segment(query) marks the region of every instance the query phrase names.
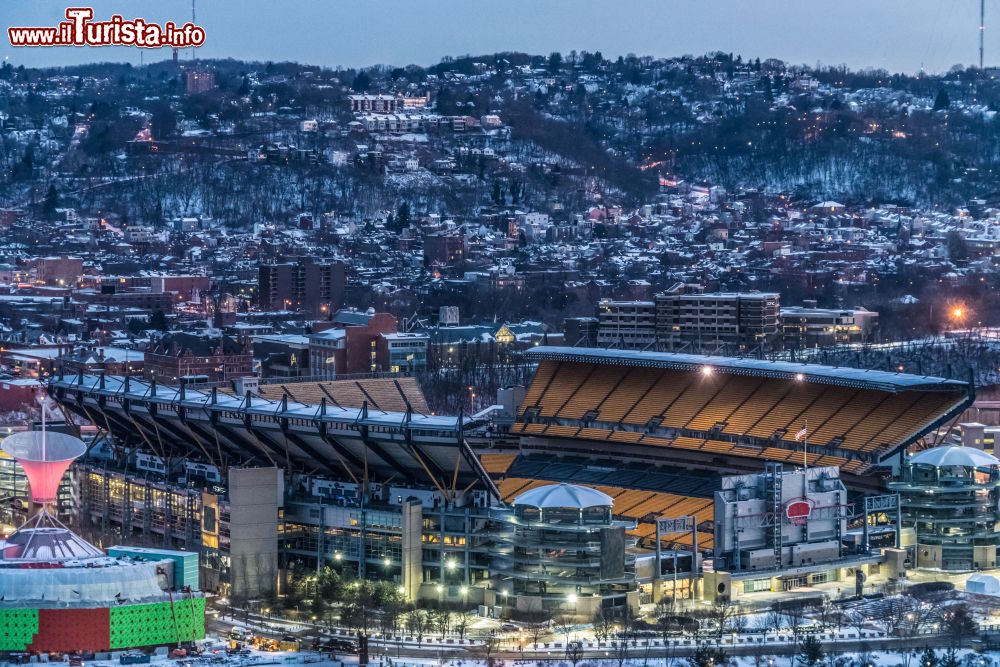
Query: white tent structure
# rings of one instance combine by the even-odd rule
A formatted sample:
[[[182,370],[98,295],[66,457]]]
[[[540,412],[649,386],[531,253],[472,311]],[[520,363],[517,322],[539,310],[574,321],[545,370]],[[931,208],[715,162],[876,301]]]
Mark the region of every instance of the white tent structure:
[[[1000,595],[1000,580],[996,576],[976,573],[970,576],[966,583],[966,590],[970,593],[974,593],[992,595]]]

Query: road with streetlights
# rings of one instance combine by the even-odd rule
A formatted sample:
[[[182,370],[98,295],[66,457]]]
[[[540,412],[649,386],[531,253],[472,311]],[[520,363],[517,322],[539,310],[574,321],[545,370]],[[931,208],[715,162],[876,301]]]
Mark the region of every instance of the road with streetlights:
[[[233,610],[220,604],[210,603],[210,612],[206,619],[206,630],[225,637],[236,622],[242,623],[257,633],[270,638],[279,639],[287,635],[295,636],[306,644],[317,638],[354,636],[347,631],[331,632],[319,624],[278,621],[262,614]],[[431,657],[472,659],[484,657],[486,648],[483,636],[472,636],[465,644],[454,638],[425,638],[421,643],[401,637],[388,637],[372,634],[369,638],[370,653],[374,656],[421,658]],[[566,643],[553,641],[536,644],[526,641],[524,633],[515,632],[494,634],[488,638],[493,644],[489,656],[500,659],[559,660],[566,655]],[[839,639],[835,641],[824,640],[824,649],[829,653],[856,653],[860,651],[895,651],[915,644],[913,638],[889,637],[872,637],[863,639]],[[678,645],[664,647],[659,639],[633,639],[628,652],[630,658],[665,658],[690,656],[699,642],[693,637],[676,637]],[[727,632],[720,646],[729,654],[738,656],[789,655],[797,653],[799,644],[795,642],[779,642],[772,636],[759,643],[733,644]],[[602,642],[588,640],[583,642],[581,659],[611,659],[616,652],[615,639]],[[950,638],[938,635],[921,636],[920,651],[926,646],[942,648],[953,645]],[[718,637],[701,637],[703,643],[716,647]],[[960,647],[969,647],[974,641],[970,638],[960,642]]]

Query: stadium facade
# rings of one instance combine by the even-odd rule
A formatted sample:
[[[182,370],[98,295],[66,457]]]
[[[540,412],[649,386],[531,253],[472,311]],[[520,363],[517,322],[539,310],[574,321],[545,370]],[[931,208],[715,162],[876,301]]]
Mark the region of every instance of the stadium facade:
[[[486,417],[432,415],[412,380],[346,380],[261,386],[258,394],[166,386],[130,378],[84,375],[54,378],[49,390],[69,415],[96,424],[116,447],[78,465],[79,501],[90,529],[111,539],[200,552],[206,586],[249,598],[273,587],[295,572],[330,565],[364,576],[398,581],[410,599],[462,600],[492,607],[518,605],[506,545],[519,496],[560,482],[589,487],[611,498],[612,519],[628,524],[623,578],[593,578],[599,595],[623,605],[631,592],[653,601],[665,595],[696,596],[704,558],[711,558],[740,581],[746,561],[717,546],[716,492],[723,490],[723,475],[763,475],[769,462],[783,464],[787,475],[802,463],[811,470],[807,487],[842,484],[840,504],[857,507],[864,494],[882,494],[905,449],[970,405],[971,387],[959,381],[884,372],[693,355],[538,346],[526,353],[539,366],[509,428]],[[871,559],[897,543],[858,537],[865,511],[846,512],[834,561],[801,565],[816,572],[837,570],[847,557]],[[782,576],[777,560],[755,579]],[[839,471],[821,484],[813,470]],[[258,518],[275,516],[273,524],[260,528]]]

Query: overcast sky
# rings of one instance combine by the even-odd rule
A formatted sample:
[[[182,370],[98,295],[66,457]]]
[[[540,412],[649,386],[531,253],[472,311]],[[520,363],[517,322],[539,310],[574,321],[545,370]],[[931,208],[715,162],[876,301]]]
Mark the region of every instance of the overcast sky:
[[[974,0],[328,0],[197,0],[197,22],[207,30],[207,44],[200,49],[200,57],[304,62],[329,66],[432,64],[445,55],[479,54],[507,50],[546,54],[554,50],[600,50],[607,58],[625,54],[672,56],[722,50],[759,58],[776,57],[794,63],[846,64],[853,68],[875,66],[908,73],[946,70],[953,65],[977,63],[978,3]],[[190,20],[191,0],[61,0],[0,0],[2,26],[56,25],[68,4],[94,7],[96,20],[115,13],[160,22]],[[109,60],[139,62],[138,48],[11,48],[5,30],[0,42],[0,55],[17,64],[46,66]],[[988,2],[986,63],[1000,64],[1000,5]],[[144,53],[147,61],[170,57],[167,50]]]

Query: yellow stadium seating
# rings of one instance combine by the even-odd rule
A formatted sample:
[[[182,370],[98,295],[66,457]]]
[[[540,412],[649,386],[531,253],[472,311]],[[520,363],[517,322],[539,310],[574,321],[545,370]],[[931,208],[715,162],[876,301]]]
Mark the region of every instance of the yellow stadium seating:
[[[697,370],[664,369],[542,360],[521,408],[537,408],[542,422],[549,418],[580,421],[580,428],[570,424],[515,424],[512,433],[627,443],[702,452],[722,456],[733,456],[799,462],[801,454],[794,436],[808,424],[809,465],[842,465],[847,472],[867,469],[872,462],[846,457],[843,452],[856,452],[865,457],[899,445],[964,399],[961,390],[937,392],[905,391],[896,394],[882,390],[714,372],[707,375]],[[644,432],[650,428],[685,430],[679,437]],[[756,443],[732,443],[717,434],[758,439]],[[765,446],[778,433],[785,442],[782,447]],[[618,423],[630,425],[634,430],[615,428]]]

